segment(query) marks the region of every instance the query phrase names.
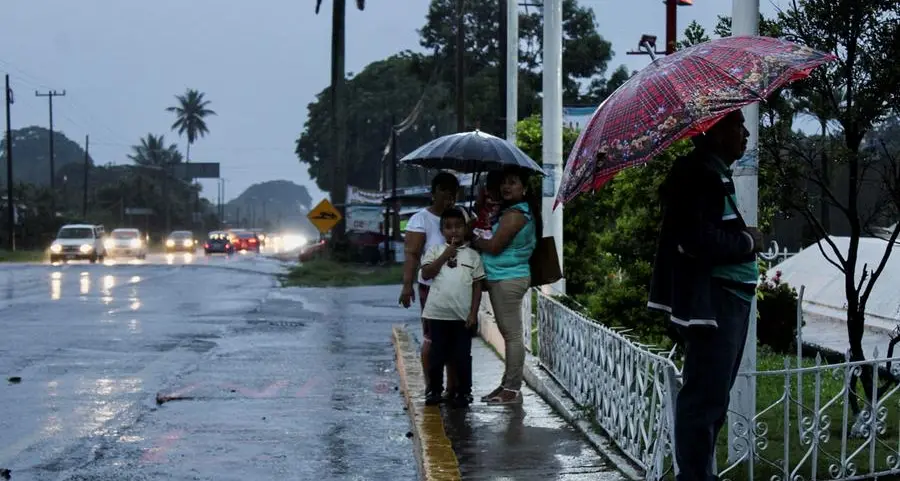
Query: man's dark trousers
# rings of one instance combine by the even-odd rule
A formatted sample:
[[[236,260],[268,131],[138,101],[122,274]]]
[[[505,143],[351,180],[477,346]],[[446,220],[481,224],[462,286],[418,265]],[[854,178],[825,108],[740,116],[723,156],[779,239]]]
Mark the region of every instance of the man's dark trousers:
[[[679,471],[676,481],[709,481],[719,479],[711,472],[716,439],[726,420],[731,389],[737,376],[748,330],[750,303],[714,283],[711,292],[711,300],[716,309],[717,328],[701,326],[684,327],[680,330],[685,346],[685,356],[682,374],[683,385],[677,396],[675,411],[675,453]]]
[[[472,385],[472,373],[471,350],[472,338],[471,331],[466,328],[465,321],[441,320],[430,320],[428,321],[431,339],[431,346],[429,354],[429,391],[440,395],[443,389],[442,382],[444,365],[451,364],[456,369],[457,377],[456,394],[463,395],[471,395]]]

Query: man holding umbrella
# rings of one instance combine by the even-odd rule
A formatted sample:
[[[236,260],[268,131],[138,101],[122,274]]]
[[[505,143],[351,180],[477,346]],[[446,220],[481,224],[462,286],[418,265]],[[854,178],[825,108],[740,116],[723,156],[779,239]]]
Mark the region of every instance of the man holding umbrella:
[[[655,262],[648,306],[668,313],[684,347],[683,385],[678,394],[675,409],[675,447],[679,481],[704,481],[718,479],[713,475],[712,464],[716,439],[726,419],[730,392],[736,378],[748,332],[751,301],[754,296],[759,274],[756,256],[764,244],[760,232],[746,225],[737,209],[734,185],[728,165],[741,158],[745,150],[748,134],[742,113],[738,110],[727,115],[705,133],[694,137],[695,150],[676,161],[659,193],[664,206],[663,222]]]
[[[599,107],[581,133],[569,157],[557,195],[557,203],[565,203],[581,193],[598,189],[623,169],[645,163],[682,138],[692,138],[696,150],[677,160],[659,192],[663,206],[663,223],[655,258],[648,307],[668,313],[684,348],[683,385],[676,398],[674,431],[678,481],[709,481],[718,479],[713,473],[713,456],[716,439],[725,422],[730,391],[735,381],[748,332],[751,303],[758,280],[756,253],[762,249],[761,233],[745,224],[737,208],[730,164],[743,157],[748,137],[740,107],[764,100],[785,85],[808,76],[813,69],[835,60],[836,56],[781,39],[756,36],[735,36],[704,42],[660,58],[628,80]]]

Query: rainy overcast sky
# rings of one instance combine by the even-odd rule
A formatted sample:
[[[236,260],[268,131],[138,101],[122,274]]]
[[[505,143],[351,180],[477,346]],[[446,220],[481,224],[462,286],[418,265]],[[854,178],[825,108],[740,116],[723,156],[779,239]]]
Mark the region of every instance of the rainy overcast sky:
[[[304,126],[307,105],[329,81],[330,0],[323,1],[323,14],[314,15],[315,0],[258,0],[250,3],[227,0],[3,0],[4,27],[0,30],[0,73],[9,73],[16,100],[12,110],[13,128],[48,124],[47,98],[35,98],[34,89],[67,91],[66,97],[54,99],[55,127],[80,144],[89,133],[91,153],[97,164],[125,163],[131,146],[148,133],[165,134],[168,142],[180,140],[169,128],[174,118],[165,110],[186,87],[204,91],[219,115],[208,120],[210,134],[191,149],[194,162],[220,162],[227,183],[226,198],[233,198],[252,184],[282,178],[307,186],[315,200],[322,196],[293,152],[295,140]],[[428,0],[368,0],[366,12],[357,12],[354,1],[348,1],[346,70],[357,73],[368,63],[405,49],[420,50],[417,29],[423,26]],[[615,54],[610,70],[623,63],[631,69],[640,69],[650,60],[645,56],[628,56],[643,32],[664,37],[664,7],[661,0],[579,0],[595,10],[599,32],[612,43]],[[695,19],[711,32],[719,15],[732,13],[730,0],[696,0],[694,6],[679,8],[679,32]],[[761,0],[761,10],[769,16],[790,0]],[[215,181],[204,181],[204,195],[215,200]]]

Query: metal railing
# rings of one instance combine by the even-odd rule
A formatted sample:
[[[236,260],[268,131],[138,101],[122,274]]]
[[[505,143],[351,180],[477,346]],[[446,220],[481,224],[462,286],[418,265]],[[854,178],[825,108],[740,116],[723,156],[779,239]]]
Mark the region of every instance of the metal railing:
[[[752,419],[741,418],[733,424],[731,443],[741,455],[736,459],[720,464],[720,477],[724,480],[812,481],[817,480],[846,481],[900,476],[900,385],[896,381],[900,358],[879,359],[876,351],[873,360],[825,364],[820,357],[803,362],[799,357],[785,356],[783,369],[739,373],[756,378],[758,410]],[[543,368],[559,383],[615,445],[643,471],[647,480],[674,479],[674,401],[680,385],[680,370],[670,358],[582,315],[536,289],[534,295],[537,302],[537,355]],[[526,346],[531,346],[531,298],[529,294],[522,303]],[[852,387],[863,372],[871,373],[872,385],[880,387],[868,396]],[[728,451],[723,430],[719,447],[721,463]]]
[[[592,421],[604,431],[623,453],[647,473],[647,479],[660,479],[670,461],[672,448],[671,438],[676,377],[676,366],[667,358],[631,341],[621,334],[588,319],[542,293],[537,292],[539,356],[542,366],[554,377],[579,405],[587,410]]]
[[[868,401],[862,391],[858,394],[851,389],[853,379],[868,370],[876,387],[880,384],[878,368],[888,362],[900,359],[877,359],[827,365],[817,356],[812,366],[792,369],[786,357],[783,370],[744,373],[740,375],[756,377],[758,390],[777,390],[781,395],[760,408],[753,419],[738,420],[733,426],[738,435],[732,442],[739,443],[739,450],[744,454],[719,471],[722,480],[750,479],[791,480],[833,480],[886,479],[900,475],[900,439],[897,434],[900,423],[900,385],[894,385],[884,392],[874,389]],[[856,415],[853,411],[856,402],[864,403],[863,409]]]

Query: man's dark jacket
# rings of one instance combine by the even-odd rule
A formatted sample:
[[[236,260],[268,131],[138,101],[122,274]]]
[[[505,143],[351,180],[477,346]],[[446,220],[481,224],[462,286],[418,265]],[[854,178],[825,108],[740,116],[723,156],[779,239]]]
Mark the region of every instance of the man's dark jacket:
[[[669,313],[671,322],[683,326],[703,325],[715,326],[716,310],[711,301],[711,291],[716,283],[723,288],[746,289],[746,285],[712,278],[713,266],[744,263],[755,259],[753,238],[747,231],[743,218],[722,219],[728,194],[734,194],[734,185],[729,176],[724,175],[716,169],[717,159],[697,148],[686,156],[678,158],[659,191],[663,207],[663,221],[653,270],[648,307]]]

